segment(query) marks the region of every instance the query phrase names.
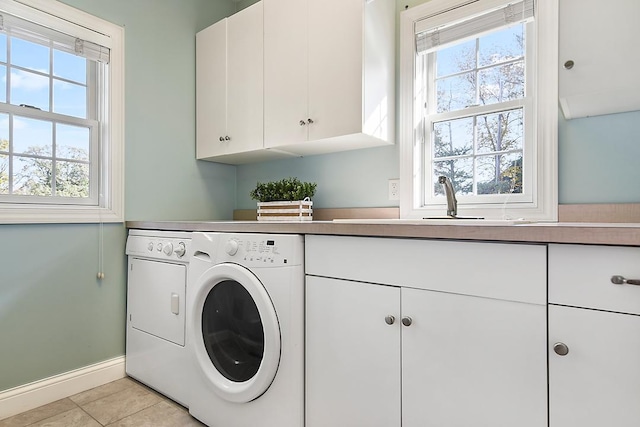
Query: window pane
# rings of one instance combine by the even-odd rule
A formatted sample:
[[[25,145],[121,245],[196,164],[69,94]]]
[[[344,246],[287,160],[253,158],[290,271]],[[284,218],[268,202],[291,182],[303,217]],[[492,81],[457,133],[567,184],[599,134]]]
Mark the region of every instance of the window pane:
[[[437,99],[437,113],[459,110],[476,104],[476,95],[475,91],[476,79],[476,73],[466,73],[461,75],[441,79],[436,81]]]
[[[89,161],[90,134],[90,129],[76,126],[56,124],[56,157],[69,159]]]
[[[57,113],[68,115],[81,118],[86,118],[87,116],[86,86],[79,85],[58,80],[54,80],[53,87],[53,111]]]
[[[473,148],[473,117],[433,123],[433,149],[433,157],[438,158],[471,154]]]
[[[8,155],[4,155],[0,154],[0,194],[9,194],[9,160]]]
[[[492,156],[482,156],[477,159],[477,188],[478,194],[494,194],[517,193],[522,193],[522,153],[513,153],[509,154]]]
[[[14,37],[11,37],[11,64],[48,74],[50,70],[49,66],[50,62],[49,53],[50,49],[48,47]]]
[[[6,83],[7,77],[6,73],[7,67],[4,65],[0,65],[0,102],[4,102],[5,103],[7,102],[6,91]]]
[[[39,108],[45,111],[49,111],[49,78],[34,73],[13,69],[11,71],[11,91],[10,95],[11,103],[15,105],[24,104]]]
[[[8,152],[9,148],[9,115],[0,113],[0,151]]]
[[[479,97],[481,105],[487,105],[516,99],[520,99],[524,97],[524,61],[517,62],[489,68],[479,71],[478,77],[479,83]]]
[[[61,161],[56,161],[56,195],[63,197],[89,197],[89,165],[81,163]]]
[[[475,57],[475,40],[471,40],[466,42],[454,45],[436,52],[436,73],[438,78],[441,77],[469,70],[475,69],[476,60]]]
[[[479,60],[480,66],[484,66],[496,64],[506,61],[524,56],[524,24],[519,25],[494,32],[479,38]]]
[[[42,196],[52,196],[52,161],[47,159],[43,159],[15,156],[13,159],[13,181],[14,194]]]
[[[53,54],[53,72],[54,76],[74,81],[79,83],[86,84],[87,66],[87,60],[81,57],[54,49]]]
[[[444,195],[442,185],[438,183],[438,177],[442,175],[447,176],[452,183],[455,191],[457,195],[473,194],[473,160],[469,158],[452,160],[438,161],[433,163],[433,169],[434,195]]]
[[[484,153],[511,150],[521,150],[523,147],[524,136],[523,113],[523,109],[515,109],[486,115],[478,116],[477,121],[477,144],[476,151],[481,154]]]
[[[14,149],[15,153],[23,153],[50,157],[52,154],[52,123],[50,122],[22,117],[14,117],[13,139]]]
[[[6,63],[7,61],[7,38],[6,34],[2,33],[0,35],[0,62],[2,62]]]

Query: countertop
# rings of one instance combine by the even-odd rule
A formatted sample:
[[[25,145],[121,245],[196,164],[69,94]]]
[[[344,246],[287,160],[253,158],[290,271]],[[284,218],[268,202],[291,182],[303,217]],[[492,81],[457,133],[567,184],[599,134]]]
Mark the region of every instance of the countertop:
[[[364,219],[345,222],[321,221],[297,222],[220,221],[126,221],[126,228],[155,230],[216,232],[239,232],[336,235],[439,239],[510,242],[553,243],[618,245],[627,246],[640,246],[640,223],[536,223],[512,225],[438,225],[424,224],[419,221],[399,220],[368,220]]]

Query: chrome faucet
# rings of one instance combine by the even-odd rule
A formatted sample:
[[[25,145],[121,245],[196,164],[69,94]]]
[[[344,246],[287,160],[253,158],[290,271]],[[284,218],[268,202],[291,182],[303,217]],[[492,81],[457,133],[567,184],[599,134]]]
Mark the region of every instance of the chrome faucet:
[[[455,196],[455,191],[450,180],[445,176],[439,176],[438,181],[443,187],[447,200],[447,216],[454,218],[457,217],[457,200]]]

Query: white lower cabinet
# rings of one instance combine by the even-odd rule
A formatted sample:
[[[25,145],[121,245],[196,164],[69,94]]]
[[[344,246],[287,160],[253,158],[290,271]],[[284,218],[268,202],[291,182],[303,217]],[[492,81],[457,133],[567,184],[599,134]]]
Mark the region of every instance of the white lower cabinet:
[[[547,403],[546,304],[538,302],[546,287],[546,246],[318,236],[307,236],[306,325],[306,427],[514,427],[542,427],[547,425]],[[491,294],[519,295],[533,302],[492,298]],[[520,275],[504,274],[517,264]],[[477,295],[461,294],[461,288]],[[476,271],[468,271],[470,264]]]
[[[604,426],[627,427],[640,427],[640,325],[640,286],[629,284],[613,284],[611,276],[621,276],[631,280],[640,280],[640,247],[613,247],[578,245],[549,245],[549,399],[550,427],[600,427]]]
[[[544,354],[546,310],[544,306],[460,295],[403,288],[401,292],[402,316],[412,318],[411,326],[402,326],[402,427],[502,426],[535,427],[546,426],[547,419],[546,402],[546,359]]]
[[[306,277],[306,402],[305,427],[338,427],[342,426],[397,427],[401,426],[401,366],[399,314],[400,310],[400,288],[316,277]],[[394,325],[387,325],[384,318],[390,315],[395,317]]]
[[[552,305],[549,309],[549,334],[550,342],[549,367],[550,427],[636,427],[640,426],[640,316]],[[556,351],[562,352],[563,346],[569,353],[560,356]]]

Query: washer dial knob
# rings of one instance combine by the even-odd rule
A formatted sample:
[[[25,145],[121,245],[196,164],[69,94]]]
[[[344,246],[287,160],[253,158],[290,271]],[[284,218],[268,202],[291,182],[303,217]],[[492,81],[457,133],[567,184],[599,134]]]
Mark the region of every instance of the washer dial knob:
[[[164,254],[168,256],[171,256],[173,252],[173,247],[172,243],[168,243],[164,246],[163,250]]]
[[[174,252],[178,258],[182,258],[185,254],[186,250],[186,247],[184,243],[183,242],[179,242],[177,247],[175,248]]]
[[[233,256],[238,252],[239,246],[238,241],[234,240],[229,240],[225,245],[225,251],[228,255]]]

